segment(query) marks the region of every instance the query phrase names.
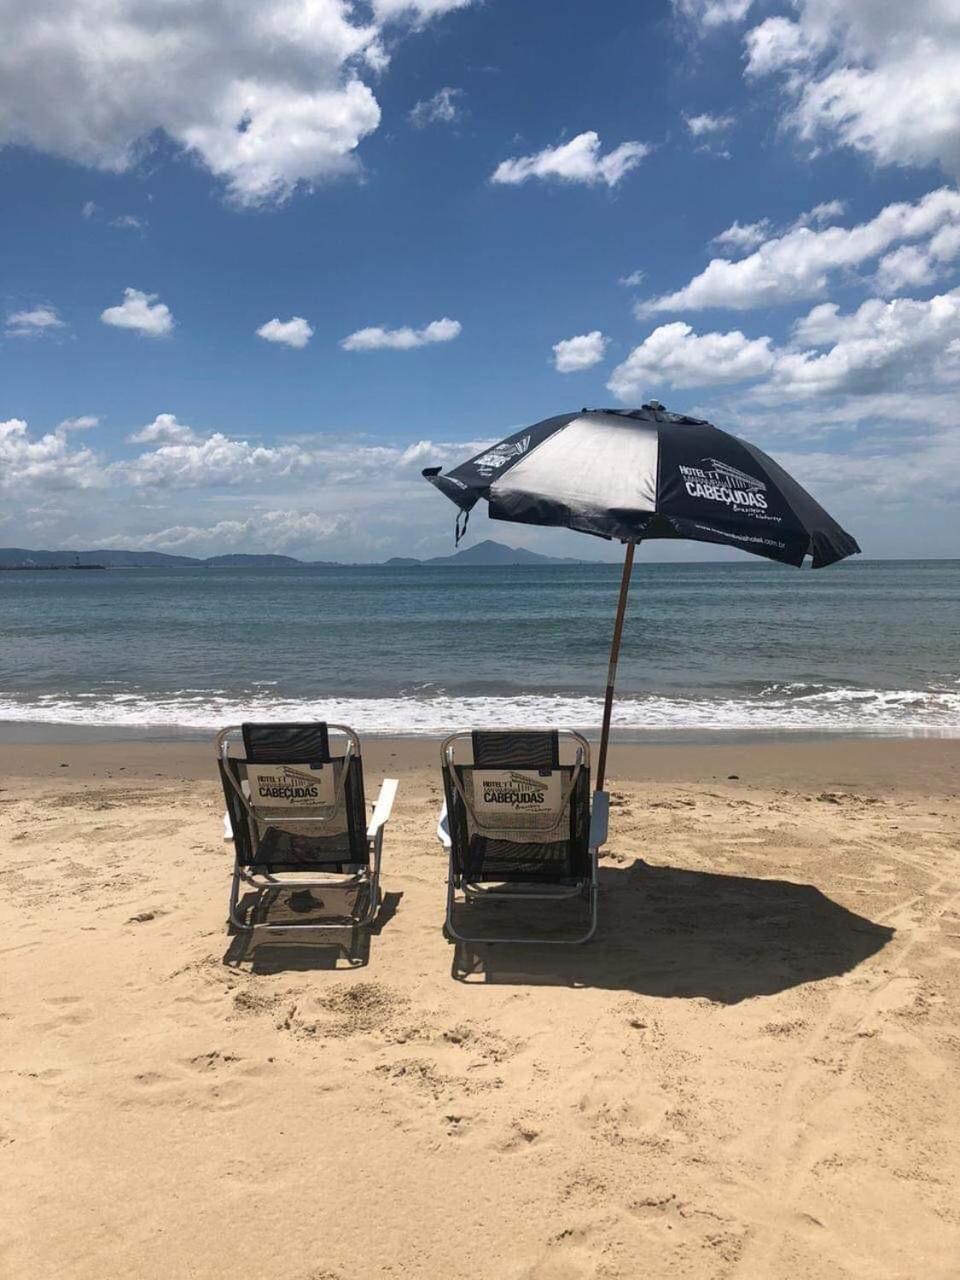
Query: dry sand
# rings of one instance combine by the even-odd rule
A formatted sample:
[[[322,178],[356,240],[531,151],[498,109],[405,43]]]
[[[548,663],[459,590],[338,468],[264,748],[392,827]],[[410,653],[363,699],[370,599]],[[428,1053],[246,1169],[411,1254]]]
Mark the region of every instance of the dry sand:
[[[960,1276],[960,850],[960,743],[847,743],[618,749],[613,758],[613,828],[602,871],[601,929],[594,943],[574,950],[500,947],[458,955],[441,934],[445,866],[433,836],[439,792],[433,745],[377,742],[366,750],[369,791],[386,768],[402,781],[385,848],[384,907],[373,935],[340,948],[270,940],[247,952],[223,925],[231,851],[223,842],[209,749],[192,744],[0,747],[2,942],[0,1154],[0,1272],[14,1280],[239,1280],[363,1280],[367,1277],[563,1280],[597,1277],[920,1278]]]

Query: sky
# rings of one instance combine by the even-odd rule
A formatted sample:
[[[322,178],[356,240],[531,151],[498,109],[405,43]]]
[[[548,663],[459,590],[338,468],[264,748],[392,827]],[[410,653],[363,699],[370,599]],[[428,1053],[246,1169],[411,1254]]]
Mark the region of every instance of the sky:
[[[883,4],[868,0],[400,0],[47,0],[0,0],[0,545],[39,548],[139,548],[202,556],[238,550],[357,562],[452,551],[454,509],[419,476],[424,465],[452,465],[525,424],[581,407],[633,407],[653,398],[753,440],[789,468],[874,557],[957,556],[960,545],[960,8],[954,0]],[[469,534],[565,555],[617,559],[611,544],[566,532],[491,522],[478,508]],[[716,548],[662,542],[644,548],[650,558],[717,558]]]

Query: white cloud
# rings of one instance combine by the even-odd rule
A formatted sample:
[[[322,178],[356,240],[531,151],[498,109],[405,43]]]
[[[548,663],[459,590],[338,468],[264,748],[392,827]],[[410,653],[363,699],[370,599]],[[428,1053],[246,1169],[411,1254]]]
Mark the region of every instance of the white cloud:
[[[98,425],[100,420],[98,416],[94,415],[80,415],[62,420],[57,429],[60,432],[80,431],[92,429]]]
[[[16,494],[25,487],[39,487],[56,489],[89,488],[102,484],[104,478],[93,451],[86,447],[74,448],[69,439],[70,431],[76,429],[76,420],[68,420],[53,431],[34,439],[30,437],[26,422],[18,418],[0,422],[0,488]]]
[[[342,0],[260,0],[256,3],[157,3],[151,0],[46,0],[39,6],[3,0],[3,41],[0,45],[0,144],[24,145],[102,170],[121,172],[133,166],[161,132],[225,183],[232,198],[245,205],[286,198],[296,187],[356,171],[357,145],[380,125],[380,107],[361,73],[385,69],[384,24],[400,20],[413,30],[431,18],[469,4],[472,0],[374,0],[372,21]]]
[[[769,18],[747,33],[745,43],[747,60],[746,73],[749,77],[758,77],[804,62],[811,56],[799,24],[780,16]]]
[[[127,437],[128,443],[149,444],[185,443],[196,441],[199,437],[193,428],[178,421],[174,414],[162,413],[157,415],[153,422]]]
[[[592,185],[603,183],[612,189],[651,151],[650,145],[635,141],[626,142],[603,155],[598,134],[588,130],[568,142],[530,155],[508,159],[498,165],[491,178],[493,183],[518,185],[532,178],[553,179],[565,182]]]
[[[134,330],[149,337],[161,337],[170,334],[174,326],[174,319],[168,307],[157,300],[157,294],[148,294],[134,288],[125,288],[124,293],[124,300],[121,304],[105,309],[101,314],[101,320],[111,326]]]
[[[795,0],[796,21],[770,17],[747,35],[748,74],[755,76],[782,71],[787,104],[786,118],[802,138],[814,142],[831,142],[858,150],[880,164],[939,165],[952,174],[960,174],[960,11],[952,0],[919,0],[912,4],[882,4],[872,0]]]
[[[884,256],[879,262],[876,279],[878,291],[885,296],[899,293],[903,288],[927,285],[936,278],[936,267],[928,253],[915,245],[904,245]]]
[[[165,443],[124,465],[123,472],[128,482],[137,487],[157,487],[191,488],[203,486],[239,485],[245,482],[259,483],[268,477],[285,476],[305,467],[309,459],[298,445],[272,447],[257,445],[216,432],[204,439],[188,438],[180,442]]]
[[[750,340],[741,332],[696,334],[688,324],[676,322],[657,327],[612,373],[607,387],[623,401],[642,399],[652,387],[667,386],[677,388],[709,385],[755,378],[767,373],[774,367],[774,354],[769,337]]]
[[[613,372],[607,385],[621,400],[634,400],[659,387],[715,387],[726,383],[751,381],[757,384],[749,393],[755,403],[784,408],[784,397],[834,399],[847,397],[872,398],[914,392],[921,407],[929,396],[938,397],[960,382],[960,289],[925,300],[898,298],[888,302],[874,297],[851,314],[843,314],[835,303],[820,304],[794,325],[790,345],[776,348],[769,336],[750,339],[740,331],[697,333],[686,323],[674,322],[655,329]]]
[[[440,16],[450,12],[469,7],[473,0],[372,0],[372,6],[376,17],[382,21],[406,17],[421,21]]]
[[[818,204],[806,213],[801,215],[797,220],[797,225],[808,225],[812,222],[818,225],[822,225],[842,216],[846,211],[847,206],[845,201],[838,199],[833,199]]]
[[[137,536],[119,535],[107,541],[118,547],[137,550],[155,550],[170,554],[206,556],[233,551],[267,552],[293,554],[301,552],[308,558],[315,555],[319,546],[342,536],[352,528],[352,521],[344,514],[326,515],[315,511],[277,510],[261,510],[246,518],[222,520],[207,526],[180,524]]]
[[[407,350],[431,344],[447,342],[457,338],[463,329],[460,322],[445,317],[428,324],[420,329],[405,327],[390,329],[377,326],[361,329],[343,339],[340,344],[345,351],[365,351],[381,349]]]
[[[297,349],[303,349],[312,337],[314,332],[307,320],[302,317],[296,316],[287,321],[281,321],[277,316],[260,326],[256,331],[257,335],[272,343],[282,344]]]
[[[711,243],[739,254],[754,248],[766,241],[773,238],[774,234],[782,236],[787,231],[812,225],[821,226],[842,216],[846,210],[846,203],[838,198],[817,204],[811,209],[802,213],[787,227],[774,233],[770,218],[762,218],[753,223],[742,224],[737,221],[713,238]]]
[[[590,368],[603,360],[608,340],[599,329],[560,341],[553,345],[554,359],[554,368],[561,373],[576,372]]]
[[[127,214],[116,216],[112,219],[110,225],[118,229],[132,230],[140,232],[144,232],[147,225],[145,221],[133,215]]]
[[[418,101],[408,114],[408,120],[419,129],[435,123],[450,124],[456,122],[462,113],[459,101],[463,96],[463,90],[447,86],[440,89],[430,98]]]
[[[824,303],[816,306],[804,317],[795,323],[792,331],[794,343],[800,345],[821,346],[836,340],[843,331],[843,323],[840,317],[839,308],[836,303]]]
[[[716,258],[683,288],[644,303],[638,308],[641,314],[653,311],[722,307],[742,309],[815,297],[825,289],[832,273],[853,270],[881,255],[899,241],[933,236],[943,228],[960,225],[960,192],[946,187],[929,193],[916,202],[887,205],[873,220],[848,228],[832,226],[816,230],[799,225],[762,243],[752,254],[736,261]]]
[[[41,305],[29,310],[14,312],[8,315],[5,332],[9,336],[34,336],[64,328],[65,324],[59,316],[56,308],[48,305]]]
[[[684,115],[684,120],[689,133],[696,138],[724,131],[733,124],[734,118],[730,115],[714,115],[709,112],[691,116]]]
[[[717,28],[728,23],[736,23],[745,19],[753,0],[672,0],[675,10],[682,16],[708,30]]]
[[[0,486],[4,507],[18,531],[17,540],[26,546],[147,547],[208,555],[232,548],[253,551],[284,551],[310,559],[380,559],[398,552],[429,555],[450,549],[452,525],[419,470],[431,461],[448,467],[491,446],[493,440],[379,442],[346,426],[335,433],[261,442],[226,429],[220,433],[189,427],[167,412],[136,434],[134,456],[111,459],[84,446],[77,418],[49,432],[32,434],[18,418],[0,425]],[[110,497],[93,501],[86,491],[95,488]]]
[[[960,256],[960,223],[944,225],[933,236],[927,246],[927,250],[931,257],[939,263],[949,263]]]
[[[619,278],[618,283],[627,287],[639,287],[645,278],[646,273],[642,269],[638,269],[625,276]]]
[[[747,224],[741,224],[736,220],[728,227],[713,238],[712,242],[722,248],[730,249],[736,252],[742,252],[754,248],[765,240],[770,234],[770,219],[764,218],[756,222]]]
[[[949,354],[950,344],[960,339],[960,289],[923,301],[901,297],[888,302],[871,298],[850,315],[842,315],[834,303],[816,308],[794,328],[794,339],[829,347],[824,351],[785,351],[778,353],[774,378],[775,389],[803,395],[872,395],[915,387],[923,391],[932,385],[960,378],[960,366],[954,366]]]
[[[98,213],[99,207],[94,201],[88,200],[82,205],[81,212],[84,219],[91,219]]]
[[[916,526],[931,516],[931,508],[942,505],[952,509],[960,499],[960,435],[954,430],[937,430],[917,439],[908,450],[882,439],[870,440],[850,455],[824,451],[781,454],[780,461],[802,482],[829,502],[854,499],[863,520],[871,520],[885,527],[875,535],[882,538],[884,530],[890,541],[888,555],[903,555]],[[903,503],[910,508],[908,522],[904,524],[896,508]],[[925,547],[921,537],[912,554],[929,554],[929,542]],[[940,552],[950,552],[949,540]]]

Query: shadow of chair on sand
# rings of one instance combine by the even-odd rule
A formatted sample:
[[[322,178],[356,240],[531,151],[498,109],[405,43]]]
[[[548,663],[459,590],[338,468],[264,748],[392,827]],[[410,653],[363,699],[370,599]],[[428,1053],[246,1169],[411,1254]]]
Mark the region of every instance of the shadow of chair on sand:
[[[347,923],[342,927],[323,932],[299,932],[277,933],[252,930],[239,931],[231,925],[231,939],[222,963],[233,968],[249,965],[251,972],[261,974],[328,969],[362,967],[369,963],[371,939],[379,934],[396,913],[403,893],[387,892],[381,896],[379,910],[370,925],[363,926]],[[309,921],[309,911],[299,912],[273,893],[267,898],[250,892],[240,901],[239,910],[245,914],[256,910],[258,919],[269,917],[273,924],[287,923],[301,925]]]
[[[811,885],[650,865],[640,860],[627,867],[601,867],[600,925],[593,941],[583,946],[456,944],[452,975],[460,981],[604,988],[660,997],[703,998],[726,1005],[845,973],[882,949],[895,933],[892,928],[871,922],[838,904]],[[508,921],[519,924],[529,907],[489,902],[458,910],[470,912],[469,932],[503,932]],[[560,936],[559,911],[554,907],[531,918],[534,931],[556,921],[558,928],[543,937]],[[454,925],[466,930],[466,919],[455,915]]]

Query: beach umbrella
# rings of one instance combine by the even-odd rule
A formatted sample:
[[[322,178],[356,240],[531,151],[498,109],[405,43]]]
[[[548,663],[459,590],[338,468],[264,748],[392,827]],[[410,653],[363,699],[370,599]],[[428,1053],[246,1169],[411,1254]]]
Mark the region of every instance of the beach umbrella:
[[[798,566],[809,556],[817,569],[860,551],[857,544],[791,475],[759,448],[700,419],[667,411],[653,400],[637,410],[596,409],[562,414],[521,429],[450,471],[432,466],[422,474],[457,505],[456,542],[463,536],[471,510],[483,497],[492,519],[568,528],[624,543],[626,549],[611,648],[597,772],[597,789],[603,786],[617,663],[635,546],[646,539],[685,539],[732,546],[756,555]]]

